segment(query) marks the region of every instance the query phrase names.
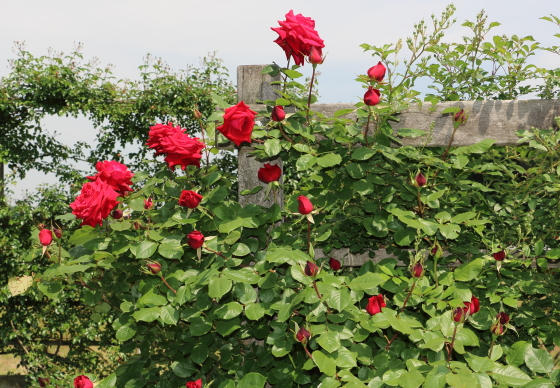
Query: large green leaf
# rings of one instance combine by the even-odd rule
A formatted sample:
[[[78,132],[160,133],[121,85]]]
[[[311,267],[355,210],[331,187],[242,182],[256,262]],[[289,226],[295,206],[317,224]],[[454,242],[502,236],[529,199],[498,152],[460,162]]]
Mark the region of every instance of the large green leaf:
[[[480,273],[484,265],[484,260],[479,258],[474,260],[473,260],[462,265],[456,268],[454,272],[454,276],[456,281],[469,281],[475,279]]]
[[[554,361],[550,353],[543,349],[535,349],[531,347],[527,347],[525,354],[525,362],[528,367],[535,373],[549,373],[553,370],[554,366]]]
[[[331,356],[326,354],[319,350],[317,350],[312,353],[313,359],[315,363],[321,372],[328,376],[334,376],[336,372],[336,364],[335,359]]]
[[[505,384],[509,386],[522,386],[526,384],[531,381],[530,377],[518,368],[510,365],[504,366],[497,365],[492,372],[491,377],[497,382]]]
[[[381,284],[385,282],[388,277],[386,275],[377,273],[367,272],[366,274],[359,276],[355,278],[350,282],[348,286],[354,291],[362,291],[371,290]]]
[[[239,382],[237,386],[237,388],[263,388],[266,382],[267,378],[259,373],[255,373],[253,372],[245,375],[243,377]]]
[[[212,298],[220,298],[232,289],[232,281],[224,277],[220,278],[214,278],[210,280],[209,284],[208,295]]]
[[[160,314],[160,308],[158,307],[153,307],[151,308],[143,308],[133,313],[133,317],[138,321],[152,322],[158,318],[159,318]]]
[[[149,258],[155,253],[158,246],[158,244],[154,242],[148,241],[143,241],[136,247],[135,251],[135,255],[137,259]]]

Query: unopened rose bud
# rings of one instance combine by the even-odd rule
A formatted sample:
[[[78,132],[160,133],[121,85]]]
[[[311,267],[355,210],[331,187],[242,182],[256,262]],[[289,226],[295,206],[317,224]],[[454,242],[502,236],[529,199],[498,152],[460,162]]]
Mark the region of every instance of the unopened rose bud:
[[[204,236],[201,232],[197,231],[193,231],[187,235],[188,241],[188,245],[193,249],[197,249],[201,247],[204,243]]]
[[[472,296],[470,302],[464,302],[465,307],[466,305],[467,310],[465,310],[466,314],[468,312],[469,315],[472,315],[480,311],[480,306],[479,299],[474,296]]]
[[[317,274],[319,270],[318,266],[314,263],[308,260],[304,270],[305,275],[311,277],[315,277]]]
[[[418,278],[422,276],[424,272],[424,268],[422,264],[423,263],[418,262],[413,266],[411,270],[412,276]]]
[[[503,334],[504,332],[504,327],[503,325],[499,320],[492,325],[490,329],[493,334],[498,335],[498,336]]]
[[[374,106],[380,103],[380,92],[378,89],[374,89],[370,86],[364,95],[364,103],[369,106]]]
[[[329,260],[329,265],[332,270],[336,271],[340,269],[341,267],[341,263],[340,261],[335,259],[331,257]]]
[[[300,342],[304,344],[306,344],[311,338],[311,333],[303,327],[302,326],[296,334],[296,339]]]
[[[139,222],[137,221],[135,221],[133,225],[134,229],[136,230],[140,229],[141,226]]]
[[[510,319],[510,318],[508,314],[504,312],[501,312],[497,314],[496,317],[502,325],[504,325],[508,323]]]
[[[309,58],[309,62],[315,65],[322,64],[324,61],[324,59],[316,48],[312,46],[310,52]]]
[[[493,256],[496,261],[503,261],[505,259],[506,255],[505,251],[503,250],[500,251],[495,253],[494,252]]]
[[[466,114],[462,108],[461,110],[454,115],[454,121],[461,124],[466,122],[467,118]]]
[[[310,200],[305,196],[299,196],[297,199],[299,204],[298,206],[298,210],[300,214],[304,215],[308,214],[312,212],[314,207]]]
[[[114,209],[116,210],[113,210],[112,214],[111,214],[114,219],[121,219],[123,216],[123,211],[118,209]]]
[[[41,231],[39,233],[39,240],[42,246],[49,246],[51,243],[53,238],[52,235],[52,231],[48,229],[41,229]]]
[[[422,187],[426,185],[427,181],[426,177],[421,173],[419,173],[415,178],[416,185],[419,187]]]
[[[56,237],[59,239],[62,237],[62,230],[58,228],[54,228],[53,231]]]
[[[50,380],[46,378],[39,377],[38,380],[40,387],[46,387],[49,383]]]
[[[280,122],[284,120],[285,118],[285,112],[283,106],[275,106],[272,111],[271,116],[271,120],[272,120],[276,122]]]
[[[196,119],[200,119],[202,118],[202,114],[198,109],[194,109],[194,115]]]
[[[151,197],[146,200],[144,200],[144,208],[147,210],[151,209],[153,206],[152,198]]]
[[[380,60],[378,64],[370,68],[367,72],[369,78],[378,82],[382,81],[386,73],[386,68]]]
[[[152,274],[158,274],[161,270],[161,266],[159,263],[155,262],[147,264],[147,266],[149,270]]]
[[[463,323],[466,317],[466,312],[468,311],[468,307],[463,308],[461,307],[456,307],[452,313],[452,320],[458,323]]]

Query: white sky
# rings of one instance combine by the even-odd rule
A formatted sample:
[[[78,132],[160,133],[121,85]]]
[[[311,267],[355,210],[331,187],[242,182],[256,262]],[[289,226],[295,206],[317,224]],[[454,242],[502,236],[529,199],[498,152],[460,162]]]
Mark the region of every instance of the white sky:
[[[411,35],[414,23],[424,18],[429,26],[431,13],[439,16],[449,2],[444,0],[397,0],[393,1],[329,0],[258,0],[104,0],[88,1],[66,0],[1,0],[0,5],[0,76],[5,76],[9,71],[7,60],[14,57],[12,50],[14,41],[25,41],[27,50],[35,56],[46,55],[49,47],[57,51],[70,52],[78,41],[84,44],[84,61],[98,56],[101,64],[111,63],[115,66],[113,73],[118,78],[137,78],[143,57],[148,53],[161,57],[174,69],[186,68],[188,64],[199,65],[199,59],[214,50],[223,61],[234,81],[237,65],[272,63],[285,64],[285,56],[281,48],[272,41],[278,36],[272,30],[290,9],[314,19],[318,33],[325,42],[324,53],[328,53],[326,62],[321,66],[320,89],[321,103],[355,102],[364,92],[354,80],[358,74],[363,74],[378,61],[358,46],[363,43],[375,45],[391,43]],[[455,0],[457,22],[447,33],[447,41],[455,41],[469,31],[460,25],[466,20],[474,21],[481,8],[487,11],[489,21],[497,21],[503,24],[492,30],[491,35],[504,34],[531,35],[545,46],[560,45],[560,39],[552,37],[560,31],[554,24],[538,19],[549,14],[560,16],[560,9],[557,0],[498,0]],[[56,117],[45,122],[48,129],[57,133],[71,145],[78,140],[94,140],[94,130],[86,119],[63,119]],[[37,183],[55,181],[43,174],[30,174],[29,178],[12,188],[18,198],[24,189],[33,189]],[[560,68],[560,57],[542,52],[532,60],[541,67]],[[303,68],[306,75],[312,68],[308,65]]]

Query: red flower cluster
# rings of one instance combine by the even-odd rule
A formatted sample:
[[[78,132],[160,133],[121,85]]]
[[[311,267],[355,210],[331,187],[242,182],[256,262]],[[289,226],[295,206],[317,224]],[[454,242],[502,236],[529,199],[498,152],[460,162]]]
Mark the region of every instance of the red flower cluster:
[[[278,21],[280,27],[271,29],[280,35],[274,42],[278,44],[285,52],[287,58],[293,57],[296,64],[302,66],[304,63],[304,58],[311,55],[312,47],[315,51],[315,57],[322,57],[322,50],[325,46],[323,40],[319,37],[318,33],[315,29],[315,21],[309,17],[305,17],[300,14],[295,15],[291,9],[286,15],[286,21]]]
[[[134,175],[128,168],[127,166],[116,161],[104,161],[102,162],[97,162],[96,167],[98,173],[93,176],[88,176],[87,179],[94,181],[99,179],[105,182],[110,186],[118,193],[123,196],[130,192],[134,191],[130,186],[132,183],[131,179]]]
[[[156,151],[155,156],[166,154],[165,161],[171,170],[176,166],[181,166],[182,171],[189,165],[194,165],[200,168],[200,161],[202,157],[201,151],[206,146],[197,138],[191,138],[185,133],[185,129],[179,126],[173,127],[172,122],[166,125],[160,124],[150,127],[149,137],[147,143],[148,147]]]

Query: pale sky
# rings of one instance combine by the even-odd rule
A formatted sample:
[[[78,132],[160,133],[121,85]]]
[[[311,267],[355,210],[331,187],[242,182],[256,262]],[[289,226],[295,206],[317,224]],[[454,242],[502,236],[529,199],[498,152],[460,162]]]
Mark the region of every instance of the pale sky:
[[[88,1],[66,0],[2,0],[0,4],[0,76],[5,76],[9,71],[7,60],[14,57],[12,50],[14,41],[25,41],[27,50],[36,56],[46,55],[49,47],[57,51],[70,52],[77,42],[82,42],[84,59],[99,58],[101,64],[112,63],[116,78],[137,78],[143,57],[148,53],[162,58],[174,69],[186,68],[190,64],[197,66],[200,58],[213,51],[223,60],[234,82],[237,65],[272,63],[286,64],[284,51],[273,41],[278,35],[269,28],[278,26],[277,20],[284,20],[286,13],[291,9],[315,20],[318,33],[325,42],[326,61],[320,68],[320,94],[322,103],[355,102],[364,94],[359,83],[353,82],[358,74],[363,74],[378,61],[358,46],[363,43],[378,45],[395,42],[410,35],[415,23],[424,18],[429,26],[431,13],[439,16],[449,2],[444,0],[421,1],[417,0],[373,1],[295,0],[216,0],[212,1],[194,0],[104,0]],[[507,1],[485,0],[455,0],[457,23],[448,31],[446,41],[455,41],[469,31],[460,25],[466,20],[474,21],[478,12],[485,8],[489,20],[503,24],[491,31],[491,35],[506,34],[531,35],[544,46],[560,45],[560,39],[553,37],[560,29],[551,23],[538,19],[551,13],[560,17],[560,10],[557,0],[511,0]],[[95,131],[85,118],[80,120],[53,118],[46,122],[49,130],[58,133],[71,144],[77,140],[94,139]],[[29,178],[12,188],[16,197],[22,197],[22,190],[34,188],[37,183],[55,181],[41,174],[30,174]],[[560,68],[560,57],[549,53],[541,53],[534,57],[533,62],[542,67]],[[308,65],[303,68],[305,75],[309,74],[312,68]]]

